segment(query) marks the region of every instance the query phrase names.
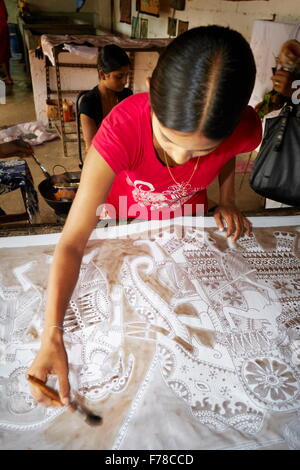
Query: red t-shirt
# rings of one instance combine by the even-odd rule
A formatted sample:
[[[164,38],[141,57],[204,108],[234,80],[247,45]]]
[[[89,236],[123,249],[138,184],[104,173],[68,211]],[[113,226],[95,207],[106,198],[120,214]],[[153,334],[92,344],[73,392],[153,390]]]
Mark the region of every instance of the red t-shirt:
[[[148,93],[140,93],[132,96],[117,105],[103,121],[92,142],[94,147],[114,171],[116,177],[109,193],[106,203],[114,207],[106,206],[109,214],[113,218],[137,217],[143,219],[169,218],[173,216],[170,212],[175,211],[175,215],[188,215],[195,212],[196,204],[202,204],[206,213],[207,207],[206,188],[217,176],[226,162],[238,154],[252,151],[259,145],[262,136],[261,121],[253,108],[247,106],[242,118],[231,135],[223,141],[215,150],[199,158],[198,166],[191,179],[195,167],[196,159],[192,159],[185,163],[168,169],[156,155],[153,143],[150,102]],[[189,211],[179,214],[183,205],[191,204]],[[176,184],[170,174],[170,170],[175,180]]]

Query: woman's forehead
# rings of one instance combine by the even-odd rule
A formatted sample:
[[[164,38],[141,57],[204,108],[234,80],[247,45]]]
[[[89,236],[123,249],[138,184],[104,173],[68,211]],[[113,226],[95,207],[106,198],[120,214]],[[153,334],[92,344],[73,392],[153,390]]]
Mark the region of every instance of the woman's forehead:
[[[112,73],[127,73],[129,70],[129,65],[124,65],[126,66],[121,66],[121,67],[113,71]]]
[[[180,147],[186,148],[189,150],[209,150],[217,146],[221,141],[210,140],[198,131],[189,133],[177,131],[166,127],[161,124],[154,113],[152,113],[152,117],[154,125],[158,128],[160,133],[162,137],[171,143]]]

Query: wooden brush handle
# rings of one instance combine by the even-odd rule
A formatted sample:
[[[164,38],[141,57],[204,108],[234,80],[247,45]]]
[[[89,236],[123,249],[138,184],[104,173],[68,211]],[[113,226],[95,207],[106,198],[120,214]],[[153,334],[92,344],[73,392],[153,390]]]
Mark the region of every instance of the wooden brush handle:
[[[44,382],[37,378],[33,376],[29,375],[27,375],[27,379],[30,383],[38,388],[48,397],[57,402],[57,404],[63,405],[60,399],[60,397],[58,393],[53,389],[47,386]]]

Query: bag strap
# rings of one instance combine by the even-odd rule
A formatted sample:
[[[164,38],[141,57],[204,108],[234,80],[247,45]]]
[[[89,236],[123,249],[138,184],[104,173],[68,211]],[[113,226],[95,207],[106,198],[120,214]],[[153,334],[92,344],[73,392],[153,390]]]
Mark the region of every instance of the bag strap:
[[[287,126],[289,116],[292,114],[293,110],[293,106],[288,104],[284,106],[284,107],[281,111],[279,116],[281,117],[280,122],[279,129],[277,134],[275,138],[275,141],[274,150],[278,152],[283,141],[284,134]]]
[[[289,103],[287,101],[281,110],[279,114],[279,116],[289,116],[293,111],[295,107],[292,103]]]
[[[295,104],[290,101],[286,103],[285,104],[281,110],[279,115],[282,116],[286,115],[287,116],[291,114],[299,118],[300,116],[300,104]]]
[[[295,112],[295,116],[298,118],[300,118],[300,104],[296,105],[293,105],[293,108]]]

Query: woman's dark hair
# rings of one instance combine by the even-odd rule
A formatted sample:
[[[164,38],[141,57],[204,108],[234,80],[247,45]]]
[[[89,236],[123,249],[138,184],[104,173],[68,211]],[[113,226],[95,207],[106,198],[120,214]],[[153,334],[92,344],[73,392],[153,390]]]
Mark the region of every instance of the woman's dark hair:
[[[249,100],[254,86],[256,71],[254,58],[248,43],[239,32],[224,27],[212,25],[211,26],[199,27],[188,30],[170,43],[161,55],[152,76],[150,87],[150,97],[152,108],[160,123],[168,128],[183,132],[194,132],[198,130],[206,137],[215,140],[222,139],[230,135],[241,118],[244,110]]]
[[[105,45],[102,49],[98,59],[98,69],[102,71],[107,74],[116,70],[117,70],[123,66],[130,65],[130,61],[128,56],[124,50],[116,45],[112,44],[110,45]]]

